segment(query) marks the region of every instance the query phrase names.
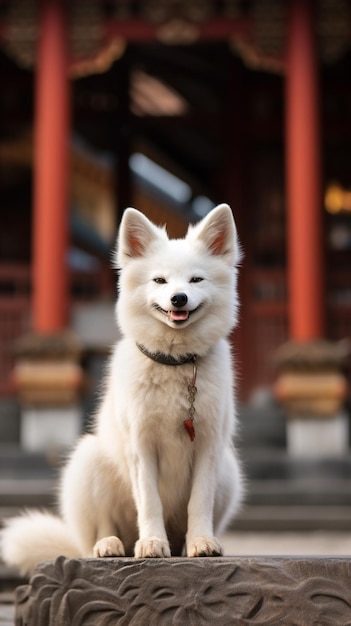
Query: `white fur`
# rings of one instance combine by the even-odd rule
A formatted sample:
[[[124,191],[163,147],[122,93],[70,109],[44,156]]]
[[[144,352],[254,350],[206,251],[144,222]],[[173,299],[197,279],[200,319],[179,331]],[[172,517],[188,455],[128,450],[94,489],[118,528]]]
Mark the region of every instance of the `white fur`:
[[[127,209],[122,220],[118,241],[117,262],[120,273],[119,295],[116,312],[123,337],[114,350],[104,396],[96,420],[95,433],[82,436],[63,473],[60,495],[60,518],[37,512],[9,520],[2,534],[2,556],[6,562],[20,567],[23,572],[30,572],[38,561],[61,555],[87,557],[121,556],[158,557],[181,554],[184,546],[187,556],[214,555],[222,552],[214,533],[222,532],[239,506],[242,496],[242,481],[232,442],[235,423],[232,360],[227,336],[236,323],[236,266],[240,257],[234,222],[230,208],[221,204],[198,224],[190,228],[185,239],[169,240],[165,231],[156,227],[135,209]],[[195,440],[191,442],[182,422],[188,417],[188,385],[193,375],[193,363],[174,366],[156,363],[138,349],[136,343],[141,343],[150,353],[159,351],[177,357],[189,353],[198,355],[195,407]],[[175,293],[187,294],[187,302],[182,309],[194,312],[181,322],[172,320],[166,311],[178,309],[170,303]]]

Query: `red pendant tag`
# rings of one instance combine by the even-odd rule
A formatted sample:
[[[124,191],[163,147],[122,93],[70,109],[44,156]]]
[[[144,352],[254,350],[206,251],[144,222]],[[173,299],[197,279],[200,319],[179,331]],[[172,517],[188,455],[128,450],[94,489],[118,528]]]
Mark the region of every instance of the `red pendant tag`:
[[[195,431],[194,427],[193,422],[194,421],[189,418],[185,420],[184,421],[184,427],[188,434],[191,441],[191,442],[194,441],[195,437]]]

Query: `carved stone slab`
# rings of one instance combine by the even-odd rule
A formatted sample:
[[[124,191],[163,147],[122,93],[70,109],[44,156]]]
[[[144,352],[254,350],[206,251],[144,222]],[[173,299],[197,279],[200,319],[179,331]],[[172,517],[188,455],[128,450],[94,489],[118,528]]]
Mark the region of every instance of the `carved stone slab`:
[[[16,626],[179,626],[238,625],[277,626],[281,624],[292,626],[351,626],[351,560],[347,558],[318,558],[246,557],[185,559],[181,558],[147,560],[125,559],[67,559],[60,557],[54,562],[40,564],[27,585],[19,587],[16,594]]]

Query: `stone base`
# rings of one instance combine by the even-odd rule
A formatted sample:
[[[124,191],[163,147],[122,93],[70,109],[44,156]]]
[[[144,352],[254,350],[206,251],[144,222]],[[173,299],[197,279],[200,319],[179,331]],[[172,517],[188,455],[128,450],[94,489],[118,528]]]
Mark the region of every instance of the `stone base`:
[[[316,417],[290,417],[287,422],[287,445],[289,455],[293,457],[307,458],[311,459],[331,457],[340,457],[347,453],[349,448],[349,418],[344,412],[334,417],[324,417],[320,418]]]
[[[351,563],[349,558],[263,558],[243,557],[239,558],[157,559],[142,560],[130,559],[67,559],[60,557],[57,561],[40,564],[31,579],[29,585],[18,587],[16,595],[16,626],[98,626],[137,626],[152,624],[156,626],[182,625],[207,626],[211,624],[229,625],[274,624],[340,626],[351,623]]]
[[[34,408],[36,407],[25,407],[22,409],[21,424],[21,446],[24,450],[32,452],[44,451],[50,449],[61,449],[70,448],[76,441],[81,432],[82,418],[82,409],[78,406],[56,408],[48,407]]]

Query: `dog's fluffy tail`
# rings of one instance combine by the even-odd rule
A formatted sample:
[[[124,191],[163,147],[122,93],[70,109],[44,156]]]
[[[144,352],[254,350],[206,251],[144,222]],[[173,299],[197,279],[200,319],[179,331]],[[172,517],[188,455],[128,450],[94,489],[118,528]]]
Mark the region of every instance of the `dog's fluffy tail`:
[[[37,564],[41,561],[54,559],[61,555],[72,558],[82,556],[78,548],[70,538],[68,529],[63,521],[58,517],[47,512],[35,511],[28,511],[22,515],[5,521],[5,526],[0,535],[0,553],[5,563],[18,567],[23,575],[29,575]]]

